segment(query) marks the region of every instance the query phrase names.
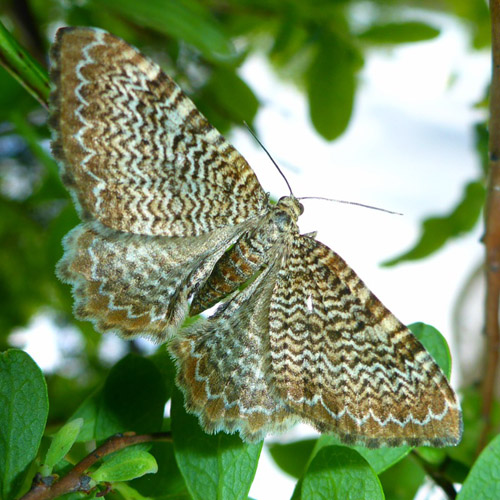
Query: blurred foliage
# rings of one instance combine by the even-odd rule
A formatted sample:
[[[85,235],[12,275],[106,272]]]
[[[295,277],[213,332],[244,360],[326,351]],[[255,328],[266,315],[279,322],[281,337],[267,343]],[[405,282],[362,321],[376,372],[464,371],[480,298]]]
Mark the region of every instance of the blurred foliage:
[[[31,359],[17,351],[8,351],[0,361],[7,381],[10,372],[33,388],[32,402],[5,391],[5,397],[36,425],[17,431],[24,444],[23,455],[16,448],[1,449],[2,457],[20,471],[17,477],[0,464],[0,498],[10,500],[27,488],[37,466],[31,460],[38,452],[38,462],[48,456],[51,469],[61,474],[89,451],[82,443],[139,425],[139,430],[169,429],[170,419],[163,419],[163,406],[173,392],[173,367],[162,349],[148,359],[130,354],[110,369],[106,343],[90,326],[73,319],[71,290],[56,279],[53,270],[62,253],[61,239],[79,220],[60,179],[49,149],[50,134],[46,124],[47,111],[39,104],[47,98],[47,55],[56,28],[63,25],[94,25],[120,36],[156,60],[183,87],[206,117],[223,133],[245,121],[251,125],[262,103],[239,74],[240,67],[254,53],[264,56],[277,76],[297,86],[307,97],[312,127],[327,141],[339,137],[348,126],[357,97],[360,71],[373,50],[432,39],[440,34],[439,26],[425,20],[436,14],[456,20],[468,34],[471,50],[489,47],[490,23],[486,1],[480,0],[312,0],[86,0],[2,0],[0,6],[0,60],[8,70],[0,68],[0,351],[12,347],[14,330],[28,325],[38,313],[48,313],[62,333],[72,325],[78,346],[68,349],[56,371],[46,375],[46,384]],[[109,478],[133,464],[148,475],[126,482],[116,482],[111,498],[186,498],[199,496],[212,498],[214,476],[219,478],[219,498],[246,498],[261,449],[243,447],[237,438],[217,435],[191,446],[187,438],[197,431],[177,425],[173,431],[186,436],[184,448],[161,442],[114,459],[95,476]],[[408,449],[362,454],[324,438],[321,442],[312,441],[273,446],[270,451],[278,464],[288,473],[301,479],[295,497],[321,487],[327,496],[330,477],[323,477],[327,465],[347,459],[370,475],[370,487],[380,496],[375,475],[379,475],[386,498],[411,499],[425,479],[420,463]],[[422,236],[413,249],[386,264],[428,256],[452,239],[469,232],[478,221],[484,199],[484,182],[487,166],[487,132],[484,124],[478,124],[475,131],[479,173],[464,188],[462,199],[445,215],[435,215],[422,223]],[[461,446],[435,457],[435,469],[451,464],[450,476],[461,482],[475,462],[475,449],[480,423],[480,401],[476,388],[465,391],[464,414],[466,432]],[[497,439],[473,469],[460,498],[472,491],[485,468],[491,471],[498,448]],[[121,344],[121,350],[143,352],[140,342]],[[242,477],[238,490],[229,489],[232,476]],[[183,412],[174,395],[173,413]],[[9,425],[21,426],[6,415]],[[43,423],[48,420],[40,448]],[[52,442],[48,436],[61,429]],[[50,402],[47,418],[46,393]],[[500,423],[497,408],[494,423]],[[200,477],[199,470],[212,471]],[[60,456],[68,450],[67,460]]]

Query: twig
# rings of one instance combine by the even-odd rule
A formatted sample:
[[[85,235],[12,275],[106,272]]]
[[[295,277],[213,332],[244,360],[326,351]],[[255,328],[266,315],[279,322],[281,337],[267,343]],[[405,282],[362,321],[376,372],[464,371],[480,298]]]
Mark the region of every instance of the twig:
[[[48,500],[53,499],[70,492],[81,491],[88,491],[90,478],[86,473],[90,467],[103,457],[126,447],[145,442],[156,441],[172,441],[171,432],[163,432],[139,435],[131,432],[117,435],[112,437],[84,458],[65,476],[58,481],[54,481],[55,477],[50,475],[48,478],[39,478],[30,491],[23,496],[20,500]]]
[[[486,281],[487,285],[485,309],[485,332],[487,339],[487,362],[483,380],[482,393],[482,416],[484,420],[484,424],[478,446],[479,453],[486,444],[491,428],[491,412],[494,396],[495,380],[498,368],[500,340],[499,319],[498,315],[500,294],[500,4],[499,0],[490,0],[490,10],[492,30],[492,78],[490,94],[489,148],[490,155],[488,190],[485,211],[485,219],[486,231],[484,239],[486,250]]]
[[[450,500],[455,500],[457,493],[453,484],[445,475],[443,472],[446,468],[446,458],[443,463],[436,466],[425,459],[415,450],[411,451],[412,456],[416,459],[425,471],[428,476],[442,489]]]

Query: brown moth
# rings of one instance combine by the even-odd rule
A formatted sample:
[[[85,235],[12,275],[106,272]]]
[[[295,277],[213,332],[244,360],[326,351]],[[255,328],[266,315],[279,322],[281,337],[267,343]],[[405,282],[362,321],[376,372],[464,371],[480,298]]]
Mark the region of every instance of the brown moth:
[[[460,405],[444,374],[413,334],[375,297],[342,258],[312,236],[299,234],[297,221],[304,208],[292,194],[272,205],[246,160],[213,128],[173,81],[159,67],[123,41],[101,30],[86,28],[59,29],[51,54],[53,152],[61,167],[61,175],[76,204],[82,222],[64,240],[65,253],[56,271],[62,280],[73,285],[76,317],[92,321],[100,332],[114,332],[123,337],[145,336],[160,342],[167,340],[178,369],[177,383],[185,395],[187,410],[198,415],[205,431],[239,431],[243,440],[256,441],[302,420],[322,432],[335,432],[344,442],[375,446],[423,445],[440,446],[457,445],[462,434]],[[212,316],[178,332],[186,314],[196,315],[229,295]]]

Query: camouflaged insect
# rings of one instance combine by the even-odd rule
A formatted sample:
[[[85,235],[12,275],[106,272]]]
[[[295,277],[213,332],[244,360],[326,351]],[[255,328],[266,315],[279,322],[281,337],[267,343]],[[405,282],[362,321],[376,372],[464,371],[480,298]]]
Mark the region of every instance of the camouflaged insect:
[[[292,194],[272,205],[246,160],[212,127],[180,89],[160,68],[125,42],[101,30],[85,28],[60,29],[51,53],[53,90],[50,123],[54,133],[53,152],[61,167],[61,177],[72,195],[82,221],[64,240],[65,255],[58,266],[58,276],[74,288],[76,317],[92,321],[100,332],[114,332],[127,339],[142,335],[161,342],[170,339],[169,348],[177,363],[177,383],[184,393],[188,410],[198,415],[205,431],[238,431],[246,441],[260,440],[268,433],[283,431],[300,420],[323,432],[335,432],[344,442],[376,446],[422,445],[443,446],[458,444],[462,430],[460,406],[441,369],[407,328],[370,292],[350,267],[335,253],[311,235],[300,235],[296,222],[304,208]],[[199,320],[189,328],[178,331],[186,315],[197,314],[229,296],[211,317]]]

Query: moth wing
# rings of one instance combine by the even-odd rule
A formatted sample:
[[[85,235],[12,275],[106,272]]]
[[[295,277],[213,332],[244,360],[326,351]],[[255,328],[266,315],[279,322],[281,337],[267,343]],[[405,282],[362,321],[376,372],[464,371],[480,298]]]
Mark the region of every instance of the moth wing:
[[[81,224],[72,230],[64,239],[65,253],[57,268],[57,273],[63,281],[72,285],[75,299],[75,314],[78,318],[92,321],[100,332],[112,331],[128,339],[139,335],[149,337],[156,341],[162,341],[174,333],[183,321],[188,309],[188,299],[193,290],[204,281],[221,255],[238,237],[246,225],[227,226],[196,237],[178,238],[129,234],[108,228],[95,221]]]
[[[381,446],[418,445],[445,446],[457,444],[461,438],[462,424],[459,403],[443,372],[416,338],[369,290],[342,258],[324,245],[307,236],[301,236],[294,241],[286,263],[279,271],[271,300],[269,316],[272,384],[283,403],[295,414],[322,432],[335,432],[344,442],[362,444],[373,447]]]
[[[49,122],[53,130],[52,152],[61,165],[63,181],[72,194],[83,220],[97,220],[107,227],[135,234],[173,236],[195,236],[229,225],[237,225],[267,210],[267,198],[254,173],[243,157],[212,127],[175,83],[158,66],[122,40],[101,30],[89,28],[63,28],[58,31],[51,53],[51,78],[55,86],[51,96],[51,117]]]
[[[263,439],[267,433],[284,431],[298,420],[280,400],[274,397],[269,370],[270,366],[270,356],[268,335],[269,327],[269,304],[277,273],[277,260],[273,261],[253,283],[220,307],[214,316],[200,320],[187,329],[181,331],[169,344],[169,350],[177,361],[177,384],[184,393],[186,410],[199,416],[202,427],[208,432],[226,431],[231,433],[238,431],[244,440],[253,442]]]

